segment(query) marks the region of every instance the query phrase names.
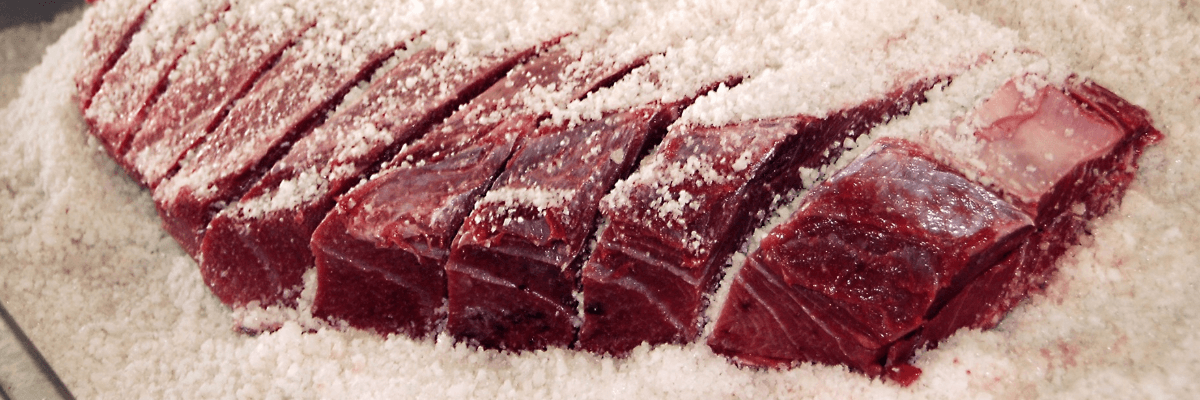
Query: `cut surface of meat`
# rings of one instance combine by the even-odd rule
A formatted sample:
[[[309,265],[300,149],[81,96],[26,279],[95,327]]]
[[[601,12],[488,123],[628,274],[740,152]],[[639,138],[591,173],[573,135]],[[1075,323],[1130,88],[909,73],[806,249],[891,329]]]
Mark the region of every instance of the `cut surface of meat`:
[[[682,110],[682,102],[674,104],[652,104],[614,114],[570,128],[563,124],[546,126],[522,143],[492,187],[468,218],[453,244],[446,268],[451,315],[457,326],[486,347],[520,350],[571,345],[574,341],[579,317],[574,293],[577,289],[579,265],[575,265],[593,228],[599,200],[634,164],[645,143],[657,141]]]
[[[593,55],[583,56],[576,50],[561,46],[521,66],[431,130],[429,134],[401,150],[382,172],[344,195],[314,233],[311,245],[318,270],[318,288],[313,315],[344,321],[353,326],[384,332],[402,332],[420,338],[438,330],[446,314],[446,289],[444,267],[453,238],[478,197],[482,195],[507,160],[518,140],[532,132],[545,112],[532,103],[557,99],[564,104],[616,79],[644,61],[645,57],[606,59]],[[361,303],[374,300],[384,301],[378,305]],[[351,254],[343,249],[362,249]],[[346,287],[333,289],[332,282]]]
[[[1117,206],[1135,177],[1138,160],[1144,148],[1163,139],[1162,134],[1153,127],[1147,112],[1091,81],[1072,79],[1060,88],[1048,86],[1030,95],[1017,95],[1020,79],[1007,84],[983,106],[983,113],[999,114],[993,99],[1018,98],[1021,105],[1013,110],[1006,134],[995,132],[1005,123],[999,120],[984,131],[984,149],[1005,155],[1011,163],[999,163],[999,156],[980,157],[989,162],[982,176],[1002,176],[1018,171],[1026,179],[995,180],[995,188],[1008,195],[1035,218],[1039,230],[1019,248],[968,286],[918,332],[893,346],[887,355],[886,366],[890,370],[909,363],[917,349],[933,347],[962,328],[991,329],[1028,294],[1042,291],[1056,270],[1058,259],[1086,233],[1088,222],[1105,214]],[[1041,141],[1040,136],[1048,136],[1044,147],[1033,144]],[[1033,175],[1044,168],[1054,172],[1040,175]],[[1037,184],[1048,179],[1051,184]],[[1065,159],[1070,166],[1062,168]]]
[[[202,34],[209,40],[202,46],[195,46],[180,61],[165,90],[148,113],[144,123],[130,139],[129,146],[119,161],[141,184],[153,189],[172,172],[186,153],[217,126],[234,101],[243,96],[259,76],[275,62],[283,51],[314,23],[314,18],[296,9],[299,4],[287,1],[264,1],[260,2],[238,2],[222,17],[221,24],[211,26]]]
[[[722,263],[763,219],[769,206],[802,187],[801,168],[819,166],[842,149],[839,144],[864,132],[876,124],[901,113],[923,98],[922,94],[936,79],[915,82],[882,98],[828,115],[824,118],[799,117],[747,122],[719,127],[684,126],[673,128],[652,156],[652,162],[621,183],[606,198],[600,209],[609,222],[583,271],[584,323],[580,333],[580,346],[591,351],[622,354],[644,342],[652,344],[690,342],[699,336],[706,296],[716,285]]]
[[[198,33],[217,19],[228,6],[226,1],[197,2],[182,0],[158,0],[150,9],[139,31],[131,37],[128,47],[111,69],[105,73],[99,88],[84,111],[84,116],[90,128],[90,133],[97,138],[112,157],[119,160],[123,156],[130,137],[140,128],[149,108],[155,103],[177,61],[194,41]]]
[[[1073,81],[1061,88],[1024,76],[1004,85],[970,115],[951,124],[949,129],[924,131],[912,140],[882,139],[849,166],[804,196],[796,213],[770,232],[736,277],[708,345],[718,352],[750,366],[776,366],[805,361],[847,365],[874,376],[886,374],[901,382],[911,382],[920,371],[907,364],[917,349],[932,346],[963,327],[991,328],[1020,300],[1045,284],[1058,257],[1083,234],[1086,221],[1103,214],[1116,203],[1136,172],[1136,160],[1143,147],[1159,139],[1144,112],[1092,83]]]
[[[132,37],[137,31],[154,0],[113,0],[91,7],[83,23],[87,25],[83,40],[84,54],[80,69],[75,78],[75,83],[78,93],[80,110],[84,112],[90,105],[93,97],[102,84],[104,74],[108,72],[126,50]]]
[[[345,192],[406,143],[422,134],[456,107],[490,86],[514,65],[532,55],[537,48],[511,49],[488,55],[460,55],[454,47],[446,51],[429,48],[412,55],[372,82],[359,99],[336,114],[311,134],[298,141],[287,154],[235,204],[218,214],[210,224],[202,245],[201,272],[211,288],[227,304],[242,306],[256,300],[265,305],[294,303],[302,284],[302,274],[314,264],[309,244],[313,231],[335,203],[334,197]]]
[[[760,249],[749,257],[745,268],[754,272],[736,281],[709,343],[717,353],[745,359],[748,364],[773,366],[799,359],[829,363],[843,363],[876,376],[881,373],[880,355],[887,351],[886,346],[919,328],[925,319],[975,277],[1009,253],[1032,231],[1033,221],[1027,215],[982,187],[934,161],[917,146],[903,141],[881,140],[851,165],[808,193],[799,207],[799,211],[763,239]],[[763,294],[791,290],[800,293],[778,299]],[[787,300],[796,302],[786,307],[776,307]]]
[[[289,145],[311,131],[352,87],[356,85],[416,34],[412,29],[405,34],[402,26],[386,26],[392,33],[380,35],[386,24],[386,17],[375,20],[342,14],[342,18],[322,18],[294,46],[285,51],[277,65],[265,73],[242,99],[237,101],[223,122],[181,162],[177,173],[160,184],[154,191],[154,197],[165,227],[191,256],[197,257],[206,228],[211,219],[228,203],[237,199],[283,155]],[[344,10],[322,10],[327,13],[350,13],[367,9],[352,8]]]

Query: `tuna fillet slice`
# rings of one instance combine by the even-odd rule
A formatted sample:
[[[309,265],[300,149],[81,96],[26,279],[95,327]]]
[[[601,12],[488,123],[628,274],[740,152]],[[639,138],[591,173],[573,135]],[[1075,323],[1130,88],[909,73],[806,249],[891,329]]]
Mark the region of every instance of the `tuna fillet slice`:
[[[180,61],[164,91],[147,115],[144,123],[129,140],[128,148],[118,160],[132,176],[144,185],[153,189],[166,177],[172,173],[186,153],[215,129],[234,102],[245,94],[262,73],[271,67],[285,50],[312,25],[315,19],[296,8],[302,4],[285,1],[238,2],[222,17],[221,24],[211,25],[201,34],[206,42],[192,48]]]
[[[651,163],[642,167],[605,198],[600,212],[610,221],[583,270],[584,322],[580,334],[581,347],[596,352],[622,354],[644,342],[652,344],[690,342],[698,337],[707,294],[714,289],[724,262],[762,220],[770,206],[803,186],[801,169],[821,166],[841,149],[840,144],[923,100],[923,94],[937,79],[919,80],[884,97],[819,118],[808,116],[753,121],[718,127],[674,126],[652,156]]]
[[[236,203],[218,214],[210,224],[202,245],[201,271],[213,292],[227,304],[242,306],[257,300],[263,305],[280,304],[293,305],[302,283],[301,275],[314,264],[309,244],[313,231],[335,203],[335,196],[342,194],[384,161],[391,158],[401,146],[418,137],[457,107],[488,87],[516,64],[532,55],[537,48],[509,49],[486,55],[460,54],[453,47],[443,52],[431,48],[417,52],[372,82],[361,96],[309,135],[298,141],[282,159]]]
[[[300,39],[297,45],[285,51],[277,65],[263,75],[246,95],[235,103],[227,118],[181,161],[178,172],[161,183],[154,191],[154,198],[165,227],[191,256],[198,257],[203,236],[211,219],[229,203],[237,199],[280,158],[286,153],[288,146],[311,131],[350,89],[366,78],[385,60],[415,35],[415,31],[387,25],[382,17],[379,21],[336,14],[334,10],[323,10],[334,15],[322,19]],[[355,10],[337,10],[348,14]],[[386,27],[391,33],[381,34]]]
[[[318,289],[313,314],[346,322],[353,326],[384,332],[402,332],[420,338],[439,330],[446,313],[446,287],[444,267],[453,239],[467,214],[501,169],[520,138],[533,132],[544,113],[536,103],[548,100],[567,103],[613,81],[645,61],[643,57],[620,62],[593,54],[584,57],[577,51],[562,46],[519,67],[433,129],[425,137],[402,149],[383,171],[341,197],[335,207],[314,233],[311,245],[318,270]]]
[[[194,42],[198,33],[217,20],[230,3],[224,1],[198,2],[183,0],[159,0],[151,7],[139,32],[132,36],[127,49],[111,69],[104,74],[103,81],[84,112],[91,134],[96,137],[114,159],[120,160],[126,150],[130,138],[141,126],[148,112],[160,95],[179,59]]]
[[[1029,77],[1006,83],[971,115],[953,123],[950,129],[932,130],[913,137],[913,141],[885,139],[803,198],[798,211],[770,233],[738,273],[709,343],[713,350],[748,365],[773,366],[802,361],[845,364],[871,375],[887,374],[902,383],[914,381],[919,371],[906,364],[917,348],[934,345],[961,327],[987,328],[995,325],[1019,300],[1044,283],[1058,257],[1082,235],[1085,221],[1111,209],[1132,179],[1141,149],[1159,139],[1144,112],[1091,83],[1068,82],[1064,90]]]

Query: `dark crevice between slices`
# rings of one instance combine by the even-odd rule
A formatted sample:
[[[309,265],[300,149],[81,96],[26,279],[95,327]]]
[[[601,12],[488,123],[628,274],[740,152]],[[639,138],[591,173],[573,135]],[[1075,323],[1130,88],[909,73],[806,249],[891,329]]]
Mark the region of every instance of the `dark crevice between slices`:
[[[524,92],[538,86],[551,87],[569,99],[578,98],[614,81],[646,61],[647,57],[573,70],[581,75],[570,77],[562,73],[568,65],[579,61],[579,55],[562,46],[543,54],[517,68],[420,139],[399,152],[380,172],[343,196],[313,234],[312,247],[318,269],[318,286],[313,315],[382,333],[401,333],[422,338],[442,330],[446,320],[446,287],[444,265],[452,241],[477,198],[484,194],[522,139],[545,115],[528,111]],[[406,276],[406,283],[381,280],[381,276]],[[347,254],[338,247],[355,249],[352,257],[334,257],[335,253]]]
[[[302,274],[314,265],[309,243],[313,232],[335,203],[335,198],[375,173],[405,145],[425,135],[431,127],[500,79],[515,66],[531,57],[540,49],[553,45],[557,38],[541,44],[477,58],[488,60],[480,67],[467,67],[471,60],[455,63],[457,56],[451,52],[438,52],[431,48],[419,51],[373,79],[360,98],[347,105],[311,134],[302,139],[236,203],[222,211],[210,224],[202,246],[201,271],[218,296],[228,304],[238,307],[257,301],[264,306],[276,304],[293,307],[302,286]],[[298,201],[286,208],[262,209],[264,201],[275,199],[282,183],[296,184],[303,174],[319,173],[325,185],[315,197]],[[361,153],[347,154],[342,145],[361,129],[386,130],[390,142],[381,139],[360,143],[367,149]],[[434,98],[423,97],[433,88],[448,85],[447,80],[465,81]],[[420,75],[429,68],[449,69],[426,79]],[[405,79],[420,78],[414,86],[405,86]],[[423,104],[419,109],[409,104]],[[344,167],[352,172],[339,171]]]
[[[804,116],[754,121],[720,127],[676,127],[680,132],[671,132],[657,151],[669,162],[683,163],[696,152],[718,159],[729,157],[714,167],[728,181],[710,184],[693,175],[677,186],[666,185],[672,196],[684,192],[691,194],[689,209],[680,208],[680,218],[670,218],[652,207],[662,196],[648,182],[627,182],[629,189],[602,210],[610,221],[583,273],[584,309],[603,312],[587,313],[580,335],[580,346],[592,352],[622,355],[644,342],[651,344],[692,342],[699,336],[708,299],[722,277],[721,267],[774,207],[803,186],[800,169],[823,166],[843,150],[836,145],[866,132],[873,126],[908,111],[913,104],[924,101],[924,91],[947,78],[933,77],[909,83],[884,96],[818,119]],[[716,146],[722,136],[752,138],[740,148]],[[748,165],[737,171],[732,165],[744,152],[754,152]]]
[[[697,96],[738,79],[702,86],[698,92],[678,101],[663,103],[658,101],[606,112],[599,119],[574,123],[566,122],[544,125],[521,143],[492,187],[467,218],[455,239],[446,268],[450,306],[450,334],[485,347],[518,351],[571,346],[576,342],[579,316],[576,295],[580,286],[580,272],[588,240],[594,234],[599,200],[640,162],[638,155],[660,140],[667,128]],[[564,195],[556,204],[536,205],[537,198],[522,198],[518,193],[538,193],[551,196]]]

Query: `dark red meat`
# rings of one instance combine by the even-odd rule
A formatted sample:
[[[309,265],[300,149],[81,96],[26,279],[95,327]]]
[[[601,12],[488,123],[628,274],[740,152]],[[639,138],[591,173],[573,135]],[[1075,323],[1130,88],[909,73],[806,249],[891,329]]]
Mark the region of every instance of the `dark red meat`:
[[[715,351],[755,365],[779,365],[801,359],[830,363],[842,363],[877,376],[881,372],[879,360],[889,345],[913,331],[972,280],[1022,242],[1032,230],[1033,220],[1014,206],[934,160],[917,146],[902,141],[880,141],[858,160],[810,192],[801,203],[800,210],[762,240],[760,249],[751,255],[733,287],[709,343]],[[767,293],[798,292],[780,299]]]
[[[577,302],[574,296],[578,283],[578,259],[593,228],[599,200],[635,163],[645,144],[657,141],[682,110],[683,102],[672,104],[654,104],[614,113],[601,119],[569,128],[564,124],[545,127],[523,142],[490,190],[468,218],[453,244],[446,268],[450,311],[450,324],[487,348],[532,349],[573,344],[578,323]]]
[[[118,160],[133,177],[152,190],[174,170],[186,153],[215,129],[235,100],[244,96],[259,76],[278,60],[280,54],[313,24],[312,19],[302,14],[293,14],[286,7],[268,7],[279,3],[239,4],[223,16],[222,23],[226,26],[211,43],[195,49],[180,64],[165,90],[146,116],[144,123],[131,138],[128,148]]]
[[[154,197],[165,227],[191,256],[197,257],[207,225],[218,212],[241,195],[279,159],[286,153],[288,146],[311,131],[354,85],[366,78],[387,58],[405,43],[394,42],[371,48],[350,45],[353,35],[323,35],[337,33],[330,27],[309,30],[315,37],[285,52],[278,64],[264,74],[247,94],[235,103],[227,118],[180,162],[179,171],[156,187]]]
[[[314,264],[309,244],[312,233],[335,203],[335,196],[342,194],[412,139],[421,135],[455,108],[491,85],[518,62],[530,56],[537,49],[528,47],[485,56],[463,56],[427,49],[414,54],[372,82],[361,98],[295,144],[286,156],[282,159],[236,203],[217,215],[210,224],[202,245],[201,272],[216,295],[228,304],[242,306],[256,300],[263,304],[294,304],[302,283],[302,274]]]
[[[621,354],[644,342],[652,344],[689,342],[698,337],[706,296],[715,286],[721,265],[763,219],[769,207],[802,186],[800,167],[819,167],[840,151],[842,141],[867,131],[870,127],[906,110],[919,100],[935,80],[926,80],[907,86],[882,99],[867,102],[820,119],[804,117],[749,122],[720,127],[680,127],[670,132],[656,151],[654,162],[617,186],[600,210],[609,222],[583,271],[584,321],[579,337],[582,347],[591,351]]]
[[[311,244],[318,271],[318,292],[313,311],[316,315],[345,321],[354,326],[384,332],[403,332],[420,338],[437,330],[446,312],[446,290],[444,267],[453,238],[478,197],[483,194],[507,160],[518,140],[534,131],[542,114],[530,107],[532,90],[557,92],[570,101],[616,79],[643,62],[624,63],[587,57],[595,62],[580,62],[580,55],[564,48],[542,55],[516,69],[442,123],[434,127],[428,135],[402,150],[381,173],[344,195],[315,232]],[[344,287],[333,288],[333,281]]]
[[[925,144],[885,140],[809,194],[802,202],[799,211],[771,232],[737,275],[709,343],[714,351],[749,365],[773,366],[802,361],[845,364],[872,375],[885,374],[907,383],[920,371],[906,364],[918,348],[932,346],[962,327],[987,328],[994,326],[1018,301],[1044,285],[1058,257],[1082,235],[1085,221],[1102,214],[1116,203],[1133,176],[1141,149],[1160,138],[1143,111],[1090,83],[1070,83],[1066,92],[1049,86],[1027,96],[1011,81],[966,119],[980,128],[973,134],[983,142],[977,147],[950,148],[935,140]],[[962,170],[992,184],[986,187],[961,177]],[[966,203],[988,206],[963,208]],[[970,234],[945,236],[956,231]]]

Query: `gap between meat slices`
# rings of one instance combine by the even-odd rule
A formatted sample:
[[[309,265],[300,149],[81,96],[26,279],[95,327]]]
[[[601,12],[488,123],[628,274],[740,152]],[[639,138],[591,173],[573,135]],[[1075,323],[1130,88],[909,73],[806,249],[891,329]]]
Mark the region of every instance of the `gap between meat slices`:
[[[89,133],[96,137],[113,159],[121,160],[130,138],[143,123],[148,111],[156,102],[168,82],[168,76],[175,67],[177,62],[194,42],[199,33],[217,20],[229,6],[228,1],[196,2],[185,0],[159,0],[150,8],[139,31],[131,37],[125,51],[111,68],[105,73],[98,89],[91,98],[83,113],[89,127]]]
[[[222,302],[241,308],[255,301],[262,306],[275,305],[294,306],[302,285],[302,274],[314,265],[309,243],[313,232],[335,203],[335,198],[378,170],[380,164],[394,156],[402,146],[419,137],[457,108],[489,87],[516,65],[558,40],[553,39],[540,45],[505,50],[492,54],[460,54],[454,46],[443,52],[430,47],[412,55],[375,80],[353,104],[347,106],[310,134],[297,142],[283,158],[237,202],[224,210],[210,223],[202,244],[201,273]]]
[[[315,18],[286,1],[253,2],[239,2],[215,25],[203,33],[207,42],[190,50],[173,73],[165,91],[149,111],[144,123],[131,137],[127,148],[117,160],[133,178],[153,191],[164,178],[174,173],[187,152],[196,146],[222,122],[235,102],[246,95],[256,81],[279,60],[285,50],[293,46],[300,37],[315,24]]]
[[[687,343],[698,338],[707,295],[715,289],[723,262],[765,218],[769,209],[803,186],[802,169],[822,166],[842,151],[841,143],[868,131],[873,126],[905,112],[914,104],[924,101],[924,92],[944,78],[916,79],[885,96],[819,118],[804,116],[747,122],[720,127],[674,126],[652,156],[655,160],[618,185],[601,205],[601,212],[609,221],[583,271],[584,322],[579,337],[581,347],[597,353],[624,354],[640,344]]]
[[[525,350],[572,346],[580,320],[576,298],[582,261],[586,260],[585,241],[594,234],[599,200],[619,179],[627,175],[645,153],[660,141],[667,128],[698,95],[717,89],[716,82],[683,99],[668,103],[657,101],[624,110],[613,111],[596,120],[572,126],[567,122],[543,126],[522,142],[486,195],[479,201],[454,240],[446,266],[449,303],[449,323],[453,336],[490,348]],[[720,85],[733,85],[741,79],[730,79]]]
[[[318,271],[318,286],[313,315],[384,333],[401,332],[420,338],[441,330],[447,311],[444,266],[452,240],[478,197],[486,191],[519,141],[530,134],[546,113],[533,102],[567,103],[614,81],[645,62],[647,57],[613,59],[591,55],[582,58],[578,50],[560,46],[521,66],[430,131],[428,135],[406,147],[376,176],[344,195],[314,233],[311,244]]]
[[[1144,112],[1091,82],[1070,81],[1062,88],[1051,86],[1029,89],[1037,79],[1025,77],[1006,84],[970,116],[954,123],[948,132],[965,132],[960,147],[946,146],[945,131],[930,131],[912,140],[884,139],[802,199],[798,211],[768,235],[737,275],[708,344],[715,351],[748,366],[781,366],[803,361],[846,365],[872,376],[884,375],[904,385],[913,382],[921,371],[908,364],[917,349],[935,345],[961,327],[992,328],[1020,299],[1044,286],[1058,257],[1083,234],[1084,223],[1114,207],[1132,179],[1141,149],[1160,138]],[[972,175],[990,186],[963,178]]]
[[[112,0],[93,7],[83,23],[87,25],[83,39],[83,60],[80,71],[75,75],[75,84],[78,92],[80,111],[84,112],[89,108],[93,97],[103,83],[103,77],[117,62],[126,51],[133,36],[142,24],[154,0]]]
[[[280,61],[262,76],[245,96],[236,102],[224,121],[180,162],[179,171],[155,188],[154,198],[165,228],[193,258],[198,258],[202,239],[209,221],[229,203],[237,199],[286,153],[291,144],[310,133],[352,88],[369,76],[399,49],[403,49],[416,34],[405,39],[372,42],[370,46],[352,43],[371,32],[341,33],[347,22],[335,20],[328,26],[308,30],[300,44],[285,51]]]

